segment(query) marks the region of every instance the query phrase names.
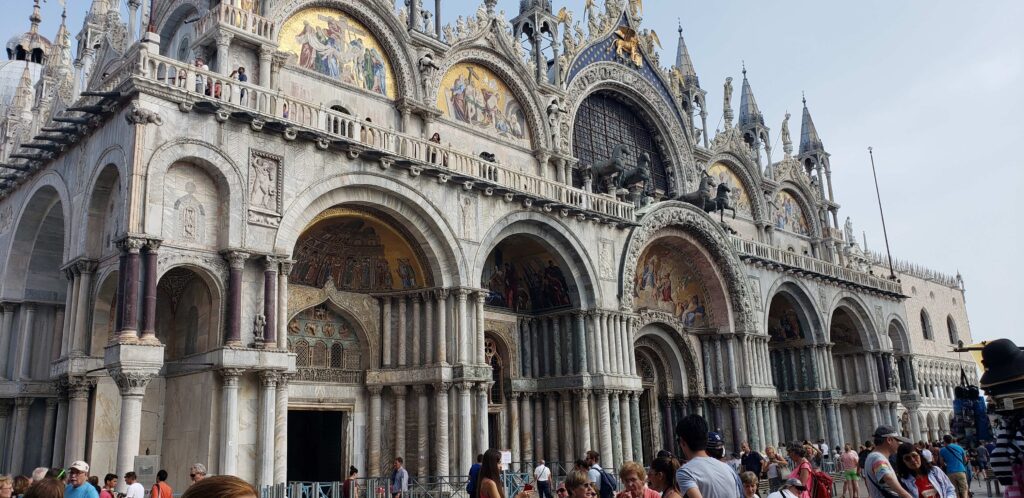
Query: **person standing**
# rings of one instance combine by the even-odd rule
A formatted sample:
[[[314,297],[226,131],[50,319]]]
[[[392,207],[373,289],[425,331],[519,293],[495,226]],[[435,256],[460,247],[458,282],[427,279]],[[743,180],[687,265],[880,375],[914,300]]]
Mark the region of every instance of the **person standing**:
[[[480,469],[478,473],[475,487],[476,495],[469,498],[505,498],[505,492],[499,484],[501,478],[499,465],[501,457],[501,453],[496,449],[487,449],[483,456]]]
[[[116,487],[118,478],[116,474],[108,473],[104,478],[104,485],[99,494],[99,498],[118,498],[119,495],[116,491]]]
[[[744,493],[743,498],[760,498],[757,492],[759,477],[753,472],[745,471],[740,474],[740,478],[743,486],[743,491]]]
[[[687,462],[676,472],[676,479],[684,498],[733,498],[744,495],[738,474],[726,464],[708,455],[707,448],[709,431],[707,422],[701,415],[691,414],[681,419],[676,426],[675,433],[679,447]]]
[[[988,469],[989,467],[990,453],[983,440],[976,449],[977,460],[978,478],[982,480],[986,478]]]
[[[587,474],[589,481],[596,485],[599,493],[602,479],[603,470],[599,463],[600,455],[597,451],[591,450],[586,452],[585,459],[587,467]]]
[[[129,471],[124,476],[125,481],[128,486],[126,491],[125,498],[145,498],[145,491],[143,485],[137,482],[137,474],[133,471]]]
[[[12,498],[13,494],[13,480],[8,476],[4,475],[0,477],[0,498]]]
[[[356,480],[358,477],[358,471],[356,467],[350,465],[349,471],[349,475],[342,485],[342,492],[343,498],[356,498],[358,495],[358,485]]]
[[[619,477],[624,486],[624,490],[615,496],[617,498],[661,498],[660,494],[647,486],[647,474],[643,467],[636,462],[628,461],[623,463],[619,470]]]
[[[225,498],[258,498],[259,495],[256,489],[249,483],[237,477],[228,475],[215,476],[197,483],[189,488],[182,494],[180,498],[206,498],[210,497]]]
[[[846,497],[848,492],[852,498],[859,498],[859,487],[857,481],[859,477],[858,468],[859,457],[857,452],[855,452],[850,444],[846,444],[845,448],[840,457],[840,463],[844,478],[842,497]]]
[[[404,463],[402,457],[396,457],[394,461],[394,470],[391,481],[391,488],[390,490],[392,498],[402,498],[403,494],[408,490],[408,473],[403,465]]]
[[[966,451],[956,443],[951,435],[948,434],[943,437],[944,444],[943,448],[939,451],[939,460],[940,466],[945,468],[946,473],[956,489],[957,498],[969,498],[969,487]]]
[[[194,463],[190,469],[190,478],[193,484],[197,483],[205,478],[207,474],[207,470],[204,464],[200,463]]]
[[[680,464],[674,458],[668,457],[659,457],[651,462],[648,478],[651,487],[656,491],[661,493],[661,498],[682,498],[675,476]]]
[[[545,459],[540,459],[538,464],[533,471],[533,475],[536,482],[539,498],[552,498],[550,484],[551,470],[545,464]]]
[[[483,458],[483,454],[478,454],[476,458],[476,463],[473,464],[469,470],[469,479],[467,485],[467,491],[469,496],[471,497],[475,495],[475,485],[477,478],[478,473],[480,469],[482,460]]]
[[[873,435],[874,451],[869,454],[865,462],[864,471],[868,491],[870,498],[915,498],[902,487],[890,463],[890,457],[895,454],[901,443],[909,443],[910,440],[899,435],[892,427],[883,425],[877,427]]]
[[[156,478],[157,480],[153,486],[150,493],[150,498],[173,498],[173,490],[166,482],[168,475],[167,471],[163,469],[158,471]]]
[[[789,479],[799,479],[806,489],[802,491],[801,498],[810,498],[809,488],[811,483],[812,467],[808,459],[809,457],[808,452],[811,445],[804,445],[797,443],[792,443],[788,449],[788,454],[793,463],[793,470],[788,476]]]
[[[916,498],[953,498],[957,495],[953,485],[941,469],[924,460],[919,451],[913,444],[905,443],[900,445],[897,454],[896,463],[897,473],[903,486],[907,490]]]
[[[83,461],[74,461],[68,470],[68,483],[65,488],[65,497],[70,498],[98,498],[98,493],[95,487],[88,483],[89,473],[89,464]]]
[[[765,471],[766,465],[766,461],[760,453],[751,449],[749,443],[745,442],[741,445],[742,454],[740,459],[743,470],[749,472],[754,473],[759,479]]]
[[[769,487],[770,493],[773,493],[781,488],[783,482],[782,478],[786,471],[788,463],[784,457],[777,453],[774,447],[770,446],[766,448],[766,458],[767,468],[766,473],[769,483]]]

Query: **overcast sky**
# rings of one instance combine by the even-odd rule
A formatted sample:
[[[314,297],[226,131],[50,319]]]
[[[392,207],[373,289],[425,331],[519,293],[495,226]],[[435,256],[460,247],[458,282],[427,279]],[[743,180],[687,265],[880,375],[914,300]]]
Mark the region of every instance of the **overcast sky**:
[[[711,1],[645,0],[643,26],[656,30],[664,45],[662,63],[674,61],[679,19],[702,86],[707,90],[710,128],[721,120],[722,83],[727,75],[736,78],[734,105],[738,104],[741,61],[745,61],[755,97],[771,129],[773,145],[781,152],[777,136],[785,111],[792,112],[791,129],[795,140],[799,133],[801,91],[805,91],[815,124],[830,155],[841,220],[852,216],[857,233],[866,231],[870,249],[885,250],[866,147],[873,145],[893,255],[951,274],[961,271],[967,286],[966,299],[974,340],[1009,337],[1024,346],[1024,326],[1017,317],[1024,303],[1024,224],[1022,220],[1024,173],[1020,144],[1024,139],[1024,32],[1018,24],[1024,17],[1024,2],[1012,0],[978,2],[862,0],[855,2],[822,2],[818,0],[747,0]],[[9,36],[27,29],[31,0],[4,0],[6,13],[0,20],[0,32]],[[443,22],[475,12],[478,2],[444,0]],[[52,38],[60,19],[60,3],[50,0],[44,6],[43,34]],[[76,34],[90,0],[69,0],[69,27]],[[583,0],[555,1],[555,10],[565,4],[582,19]],[[518,10],[519,0],[498,0],[510,20]]]

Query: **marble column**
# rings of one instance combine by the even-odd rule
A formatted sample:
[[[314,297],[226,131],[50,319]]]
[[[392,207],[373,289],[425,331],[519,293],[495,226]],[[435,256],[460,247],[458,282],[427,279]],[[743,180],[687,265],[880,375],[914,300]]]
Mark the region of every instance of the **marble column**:
[[[638,461],[634,454],[633,439],[632,418],[630,409],[629,400],[631,393],[627,392],[623,392],[620,396],[620,411],[622,442],[622,458],[626,461]]]
[[[85,458],[88,417],[88,407],[90,390],[95,384],[95,380],[86,378],[68,378],[69,401],[67,431],[64,454],[65,460],[64,464],[68,466],[71,462]]]
[[[528,318],[530,341],[533,346],[530,354],[531,366],[531,373],[533,378],[540,378],[542,375],[543,357],[545,349],[541,342],[541,337],[539,331],[539,326],[541,319],[537,318]]]
[[[250,255],[246,253],[237,251],[230,251],[224,256],[228,259],[229,265],[228,291],[225,345],[229,347],[238,347],[242,345],[241,335],[242,277],[245,261]]]
[[[486,364],[484,345],[485,341],[485,322],[484,305],[487,295],[487,291],[482,290],[475,293],[476,297],[475,306],[475,312],[476,320],[475,325],[476,331],[476,340],[475,348],[476,352],[475,359],[476,363],[481,364]]]
[[[423,332],[423,340],[422,357],[423,365],[431,365],[436,364],[434,357],[435,353],[434,338],[435,331],[434,324],[434,312],[435,306],[431,299],[431,292],[425,292],[421,296],[424,315]]]
[[[445,289],[437,289],[434,293],[436,305],[436,331],[436,340],[435,345],[436,349],[435,358],[436,363],[440,365],[448,365],[447,352],[447,342],[449,335],[447,324],[447,300],[449,295],[449,291]]]
[[[609,393],[605,390],[596,390],[595,393],[597,401],[598,415],[598,430],[600,446],[599,452],[603,457],[606,463],[612,461],[613,450],[612,433],[611,413],[609,405]]]
[[[392,325],[392,304],[400,299],[385,296],[380,298],[382,327],[381,338],[382,360],[381,358],[382,367],[393,367],[392,354],[392,338],[396,335],[393,330]]]
[[[4,378],[17,378],[14,376],[8,376],[7,371],[8,359],[10,356],[10,339],[13,334],[12,328],[14,315],[16,308],[16,304],[6,302],[0,304],[3,314],[0,320],[0,375]]]
[[[429,476],[429,458],[430,453],[429,436],[429,410],[427,392],[427,386],[422,384],[411,386],[417,400],[417,452],[416,450],[417,459],[416,476],[421,477]]]
[[[278,280],[277,275],[279,264],[278,258],[267,256],[265,259],[263,295],[264,293],[263,313],[265,320],[264,336],[263,341],[265,347],[274,348],[277,343],[277,284]],[[271,474],[268,473],[268,479]]]
[[[278,379],[276,387],[275,398],[274,440],[275,453],[274,466],[274,484],[287,483],[287,477],[288,431],[287,433],[289,396],[288,389],[288,381],[290,376],[286,374],[281,374]],[[283,332],[280,336],[286,336]]]
[[[119,276],[123,279],[124,287],[123,296],[119,296],[119,313],[121,317],[121,327],[119,331],[120,341],[129,343],[138,342],[138,310],[140,266],[140,250],[146,242],[142,239],[127,237],[118,242],[119,247],[126,253],[125,264],[125,273]],[[83,293],[88,293],[91,286],[87,281],[86,271],[81,274],[83,281],[81,287]],[[85,327],[85,317],[80,315],[76,325],[80,328]],[[89,300],[79,297],[80,308]],[[79,334],[76,330],[75,337],[75,342],[79,342]]]
[[[573,423],[570,421],[580,420],[573,416],[571,396],[571,391],[562,391],[559,393],[560,401],[560,419],[561,423],[558,431],[561,437],[561,449],[560,453],[563,462],[570,462],[574,460],[577,453],[574,442],[575,436],[572,431]]]
[[[578,454],[582,454],[587,451],[593,449],[591,445],[590,402],[590,392],[584,389],[574,390],[577,402],[577,418],[579,421],[577,438]]]
[[[24,460],[27,438],[29,410],[35,398],[27,398],[21,397],[15,399],[14,418],[14,428],[12,440],[11,466],[10,467],[13,474],[27,474]]]
[[[55,467],[62,467],[64,464],[64,455],[68,429],[68,390],[66,384],[60,381],[56,381],[57,389],[57,405],[54,435],[54,444],[51,462],[44,466]]]
[[[534,441],[535,457],[537,461],[543,458],[549,460],[551,459],[549,453],[551,448],[545,448],[544,436],[548,430],[545,423],[544,400],[546,396],[545,393],[535,393],[533,405],[534,413],[534,422],[536,426],[534,430]]]
[[[585,329],[586,321],[586,313],[580,310],[578,310],[573,313],[575,321],[575,341],[577,360],[577,367],[576,372],[585,375],[589,373],[588,358],[588,345],[586,339],[586,333]]]
[[[34,336],[35,316],[38,306],[34,303],[22,303],[21,328],[17,342],[18,347],[15,357],[15,367],[12,378],[19,380],[30,378],[29,363],[31,352],[31,341]]]
[[[142,327],[141,342],[148,344],[160,343],[156,337],[156,316],[158,272],[158,251],[161,241],[153,239],[147,239],[144,246],[145,250],[143,257],[143,272]]]
[[[368,461],[369,469],[364,473],[368,477],[377,477],[383,475],[381,456],[382,437],[381,430],[383,420],[382,413],[382,397],[383,385],[368,385],[367,389],[370,395],[370,401],[367,420],[369,433],[367,445],[369,457]],[[439,405],[439,418],[438,425],[447,424],[447,416],[441,421]],[[447,399],[443,402],[446,412]],[[447,430],[443,433],[447,436]],[[439,460],[441,455],[439,450]]]
[[[592,363],[592,373],[602,373],[604,370],[603,356],[602,358],[600,335],[601,325],[601,312],[593,310],[586,313],[591,323],[591,330],[589,340],[587,341],[589,349],[588,354],[589,359]]]
[[[470,350],[470,326],[468,317],[467,300],[470,293],[469,289],[460,289],[456,290],[457,297],[458,317],[458,362],[463,365],[467,364],[471,361]],[[460,456],[463,460],[466,457]],[[468,465],[463,468],[469,468]]]
[[[218,72],[227,77],[231,71],[229,61],[229,51],[233,35],[222,31],[217,34],[215,39],[216,45],[216,52]]]
[[[601,340],[600,342],[601,354],[605,368],[602,373],[615,373],[614,363],[611,358],[610,354],[612,348],[610,338],[610,327],[611,313],[601,313]]]
[[[156,372],[122,368],[110,369],[110,373],[119,389],[121,397],[120,422],[118,436],[116,464],[117,474],[122,475],[134,469],[134,459],[139,453],[142,424],[142,405],[146,387]],[[118,488],[127,490],[127,486],[119,481]],[[234,469],[227,473],[235,474]],[[237,411],[235,415],[237,425]],[[235,406],[237,410],[237,399]]]
[[[435,385],[435,412],[436,416],[435,443],[436,462],[435,471],[435,475],[442,476],[450,475],[449,470],[449,434],[450,436],[448,405],[448,392],[452,383],[439,383]]]
[[[726,361],[729,363],[726,367],[728,371],[728,380],[731,394],[738,391],[737,364],[738,366],[735,350],[735,336],[724,338],[726,343],[727,353]]]
[[[743,400],[730,397],[729,402],[731,409],[731,418],[733,430],[733,439],[732,443],[734,448],[739,448],[741,443],[747,439],[747,434],[743,411]]]
[[[407,425],[406,420],[407,412],[406,401],[407,389],[405,385],[393,385],[389,387],[393,394],[395,405],[394,409],[395,431],[395,436],[394,447],[395,455],[407,460],[406,449],[406,431]]]
[[[918,416],[919,403],[907,404],[907,409],[910,414],[910,418],[911,432],[915,442],[923,440],[920,420]]]
[[[265,370],[260,372],[261,391],[259,397],[259,405],[257,433],[257,451],[256,482],[258,487],[274,485],[274,467],[276,450],[274,428],[276,420],[276,387],[279,377],[279,373],[272,370]],[[268,319],[267,324],[273,323]]]
[[[527,467],[528,472],[530,465],[534,460],[533,443],[533,435],[535,430],[532,415],[531,399],[535,393],[522,392],[521,411],[521,417],[522,429],[521,433],[523,453],[521,459]]]
[[[412,366],[417,367],[422,365],[421,354],[421,298],[418,293],[411,296],[412,304],[411,329],[412,342],[410,351],[411,357],[408,363]]]
[[[63,324],[59,359],[67,357],[71,350],[71,346],[72,336],[77,315],[77,305],[79,282],[71,264],[62,269],[63,274],[68,281],[65,301],[66,319]],[[9,350],[9,340],[0,336],[0,350],[3,354],[0,356],[5,356]],[[7,358],[3,357],[0,371],[0,375],[6,376],[6,364]],[[115,312],[115,318],[114,331],[119,330],[119,318]],[[119,287],[117,291],[121,291],[120,284],[120,278],[118,278]]]
[[[552,462],[560,461],[559,449],[558,430],[557,395],[553,391],[545,393],[547,413],[547,423],[545,429],[547,440],[546,447],[547,451],[545,455],[547,461]]]
[[[512,462],[518,462],[523,461],[523,456],[520,438],[521,431],[519,409],[519,400],[522,393],[518,391],[512,391],[510,395],[508,412],[509,416],[509,423],[510,443],[512,455]],[[513,464],[512,471],[520,471],[517,465]]]
[[[287,331],[289,318],[288,313],[288,279],[291,272],[294,261],[283,259],[280,262],[280,271],[278,274],[278,300],[277,311],[278,321],[277,330],[278,334],[277,341],[277,346],[279,350],[288,351]],[[282,480],[274,479],[278,482],[285,482]]]
[[[8,461],[7,456],[11,449],[11,446],[8,442],[11,425],[10,420],[13,404],[13,399],[9,398],[0,399],[0,467],[7,468],[6,461]]]
[[[70,356],[87,356],[86,342],[92,331],[92,324],[86,322],[89,315],[89,304],[92,300],[92,279],[96,272],[97,262],[89,259],[80,259],[75,264],[75,272],[77,276],[74,282],[77,284],[78,296],[75,300],[75,324],[71,330],[73,335],[69,338]],[[129,286],[137,295],[138,287],[137,277],[138,255],[137,250],[133,258],[129,251],[126,263],[130,272],[134,259],[136,270],[136,281],[134,286]]]
[[[608,399],[610,410],[610,425],[608,426],[611,438],[612,450],[612,460],[613,467],[618,468],[623,461],[623,452],[622,437],[623,433],[620,409],[619,395],[619,391],[611,391],[608,395]]]
[[[561,336],[562,334],[560,320],[558,316],[548,318],[549,326],[550,343],[552,344],[551,355],[553,362],[552,368],[548,375],[557,376],[562,375],[562,362],[563,354],[561,346]],[[557,461],[553,457],[549,457],[549,461]]]
[[[267,88],[271,88],[271,62],[273,53],[273,49],[267,46],[261,46],[259,53],[259,85],[263,86]]]
[[[397,339],[397,359],[396,363],[399,368],[403,368],[407,365],[408,347],[407,341],[408,335],[407,311],[408,305],[408,296],[399,296],[394,301],[393,305],[397,307],[397,329],[396,333]]]
[[[46,407],[43,424],[42,449],[39,465],[49,467],[52,461],[54,446],[54,434],[56,422],[57,402],[57,398],[45,398]]]
[[[490,447],[489,438],[488,401],[488,392],[493,382],[482,382],[477,385],[477,434],[476,434],[478,453],[482,454]]]
[[[639,405],[640,401],[641,392],[632,392],[629,396],[630,413],[631,425],[630,423],[632,441],[633,455],[634,460],[638,462],[647,462],[652,455],[643,455],[643,448]]]
[[[226,474],[233,475],[237,473],[237,466],[238,448],[237,443],[239,424],[238,396],[239,388],[239,378],[245,372],[240,369],[220,369],[223,381],[222,385],[221,426],[220,462],[218,474]],[[128,470],[131,470],[132,462],[128,462]],[[118,468],[118,475],[124,475],[120,468]],[[138,445],[136,440],[136,449]]]
[[[471,398],[473,382],[463,381],[457,384],[459,391],[459,403],[457,419],[460,424],[458,434],[459,440],[459,473],[464,472],[471,467],[474,459],[472,440],[472,403]],[[460,290],[460,306],[464,307],[466,294]],[[460,350],[460,361],[468,359],[463,357]],[[467,338],[463,335],[463,339]]]

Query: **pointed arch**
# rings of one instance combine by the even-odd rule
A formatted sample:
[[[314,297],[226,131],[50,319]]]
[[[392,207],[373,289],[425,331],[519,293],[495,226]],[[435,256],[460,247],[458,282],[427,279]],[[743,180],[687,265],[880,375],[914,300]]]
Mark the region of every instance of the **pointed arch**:
[[[932,328],[932,322],[929,314],[925,308],[921,308],[919,315],[919,324],[921,328],[922,336],[925,340],[934,340],[934,332]]]
[[[953,315],[947,315],[946,322],[947,331],[948,335],[949,343],[953,345],[956,345],[960,338],[956,322],[952,316]]]

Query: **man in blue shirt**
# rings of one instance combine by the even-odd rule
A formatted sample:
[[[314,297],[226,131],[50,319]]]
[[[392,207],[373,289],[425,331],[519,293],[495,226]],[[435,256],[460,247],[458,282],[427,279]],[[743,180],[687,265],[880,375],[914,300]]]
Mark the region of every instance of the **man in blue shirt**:
[[[479,471],[480,470],[483,456],[482,454],[478,454],[476,458],[476,463],[473,464],[469,470],[469,480],[467,484],[467,490],[469,498],[473,498],[475,496],[476,482]]]
[[[957,498],[969,498],[969,488],[967,472],[967,465],[966,452],[962,447],[955,443],[951,435],[946,434],[943,438],[945,444],[939,453],[939,464],[945,467],[946,473],[956,489],[957,494]]]
[[[64,496],[68,498],[98,498],[98,493],[95,487],[88,483],[89,473],[89,464],[83,461],[74,461],[68,470],[68,482]]]
[[[394,461],[394,472],[392,477],[391,488],[390,490],[392,498],[402,498],[404,492],[408,490],[408,473],[402,464],[404,463],[402,457],[396,457]]]

